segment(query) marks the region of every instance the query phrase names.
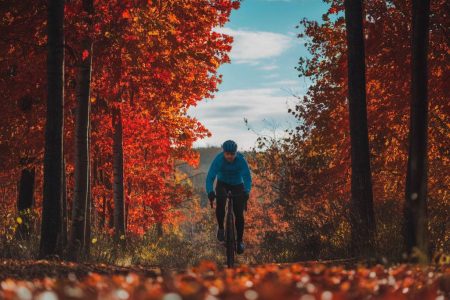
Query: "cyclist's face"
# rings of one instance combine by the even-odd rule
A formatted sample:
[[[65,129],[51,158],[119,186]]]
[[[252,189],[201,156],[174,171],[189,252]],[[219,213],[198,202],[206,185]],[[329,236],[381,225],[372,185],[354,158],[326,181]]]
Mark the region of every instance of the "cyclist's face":
[[[236,156],[236,153],[228,152],[224,152],[224,156],[227,161],[232,162],[233,162]]]

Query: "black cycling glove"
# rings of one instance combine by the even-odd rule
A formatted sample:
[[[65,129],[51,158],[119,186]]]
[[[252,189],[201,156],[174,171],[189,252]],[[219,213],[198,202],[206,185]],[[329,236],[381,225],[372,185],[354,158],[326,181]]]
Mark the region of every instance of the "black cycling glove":
[[[248,192],[244,192],[243,201],[244,199],[244,210],[247,211],[247,205],[249,198],[249,194]]]
[[[212,191],[208,194],[208,198],[210,202],[211,207],[213,207],[213,202],[216,197],[215,193],[216,192]]]

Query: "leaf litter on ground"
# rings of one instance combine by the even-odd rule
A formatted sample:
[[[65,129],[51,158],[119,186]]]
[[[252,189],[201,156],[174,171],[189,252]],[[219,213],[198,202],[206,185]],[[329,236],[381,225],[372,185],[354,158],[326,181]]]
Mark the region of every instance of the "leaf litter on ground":
[[[202,261],[198,265],[181,270],[170,270],[161,268],[140,266],[126,267],[113,266],[102,264],[78,264],[66,262],[39,260],[34,261],[4,260],[0,262],[0,299],[41,300],[72,299],[106,299],[110,300],[143,299],[179,300],[184,299],[241,299],[245,300],[268,299],[325,300],[364,299],[400,300],[405,299],[438,300],[450,299],[450,265],[427,265],[401,264],[390,266],[377,265],[369,267],[362,265],[336,265],[317,262],[281,264],[241,265],[231,269],[224,268],[211,261]]]

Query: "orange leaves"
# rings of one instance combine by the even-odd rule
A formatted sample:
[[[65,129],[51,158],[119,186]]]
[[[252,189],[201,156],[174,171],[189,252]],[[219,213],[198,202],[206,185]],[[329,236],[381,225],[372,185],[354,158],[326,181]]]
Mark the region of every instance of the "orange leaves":
[[[131,17],[131,16],[128,10],[124,10],[122,14],[122,18],[126,19],[130,19]]]
[[[172,13],[169,13],[168,18],[168,19],[171,23],[178,24],[179,22],[179,21],[176,15]]]
[[[169,83],[172,79],[172,73],[169,71],[164,69],[156,68],[155,67],[154,76],[153,74],[154,78],[155,78],[165,83]]]
[[[154,30],[150,31],[147,31],[147,35],[152,36],[159,36],[159,34],[160,34],[158,30]]]
[[[57,297],[61,299],[69,298],[160,299],[178,299],[182,298],[197,299],[259,299],[276,300],[313,299],[334,300],[374,298],[382,300],[405,299],[417,299],[426,300],[445,299],[448,288],[448,271],[442,267],[430,266],[419,268],[409,265],[362,267],[355,268],[314,262],[285,264],[241,265],[233,269],[223,269],[211,261],[204,260],[192,268],[162,274],[158,268],[153,269],[116,267],[102,264],[79,265],[53,262],[49,263],[28,261],[24,262],[8,261],[0,265],[8,268],[0,273],[5,276],[10,274],[20,278],[31,278],[22,280],[3,278],[0,287],[0,293],[5,300],[21,298]],[[48,277],[35,279],[36,274],[55,273],[55,269],[59,279]]]

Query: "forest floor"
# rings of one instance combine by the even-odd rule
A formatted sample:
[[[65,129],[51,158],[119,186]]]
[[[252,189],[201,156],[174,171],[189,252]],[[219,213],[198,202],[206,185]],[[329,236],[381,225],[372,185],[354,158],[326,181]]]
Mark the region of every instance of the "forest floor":
[[[284,264],[242,265],[232,269],[227,269],[206,260],[193,267],[182,270],[168,270],[140,266],[123,267],[100,264],[79,264],[64,262],[40,260],[36,261],[0,260],[0,299],[33,299],[44,300],[67,299],[106,299],[110,300],[137,299],[157,299],[170,300],[193,299],[244,299],[248,300],[265,299],[335,300],[346,299],[402,299],[439,300],[450,299],[450,265],[432,265],[424,266],[401,264],[388,267],[380,265],[369,267],[357,264],[352,266],[340,264],[312,262]]]

